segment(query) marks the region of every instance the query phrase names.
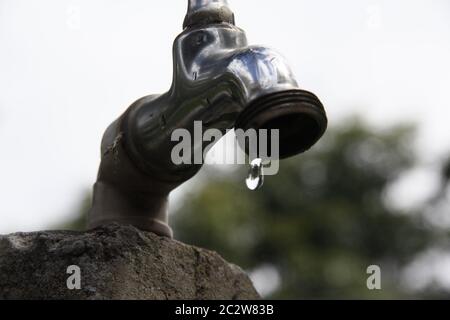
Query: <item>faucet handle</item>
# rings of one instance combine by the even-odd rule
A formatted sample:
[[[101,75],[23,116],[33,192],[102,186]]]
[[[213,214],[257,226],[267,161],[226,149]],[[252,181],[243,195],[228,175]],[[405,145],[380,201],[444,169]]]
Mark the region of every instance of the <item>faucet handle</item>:
[[[230,8],[227,0],[189,0],[188,5],[188,9],[183,25],[184,29],[197,26],[218,23],[226,23],[235,24],[234,14]]]

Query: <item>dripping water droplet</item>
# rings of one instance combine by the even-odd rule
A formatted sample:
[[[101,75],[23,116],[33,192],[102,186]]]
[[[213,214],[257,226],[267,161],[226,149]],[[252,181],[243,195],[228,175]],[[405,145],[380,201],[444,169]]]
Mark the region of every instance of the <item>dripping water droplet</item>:
[[[256,159],[255,159],[251,162],[248,176],[246,180],[246,184],[249,189],[252,190],[256,190],[260,188],[263,185],[264,181],[263,163],[262,159],[258,158]]]

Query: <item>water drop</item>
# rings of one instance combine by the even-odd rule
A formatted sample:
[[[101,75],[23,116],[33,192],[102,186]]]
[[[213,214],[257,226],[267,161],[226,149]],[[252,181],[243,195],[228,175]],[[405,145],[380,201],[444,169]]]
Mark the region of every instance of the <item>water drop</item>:
[[[262,159],[258,158],[256,159],[255,159],[251,162],[248,176],[246,180],[246,184],[249,189],[252,190],[256,190],[260,188],[263,185],[264,181],[263,163]]]

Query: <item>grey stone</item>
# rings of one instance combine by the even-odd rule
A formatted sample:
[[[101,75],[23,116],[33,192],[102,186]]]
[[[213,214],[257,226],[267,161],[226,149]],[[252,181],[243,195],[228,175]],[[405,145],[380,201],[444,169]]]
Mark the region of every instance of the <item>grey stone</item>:
[[[58,231],[47,231],[31,233],[17,233],[0,237],[0,299],[258,299],[259,297],[247,275],[237,266],[227,263],[217,253],[191,246],[147,232],[139,230],[134,227],[112,224],[86,232]],[[81,290],[67,288],[67,279],[72,275],[67,273],[67,268],[71,265],[79,266],[81,271]]]

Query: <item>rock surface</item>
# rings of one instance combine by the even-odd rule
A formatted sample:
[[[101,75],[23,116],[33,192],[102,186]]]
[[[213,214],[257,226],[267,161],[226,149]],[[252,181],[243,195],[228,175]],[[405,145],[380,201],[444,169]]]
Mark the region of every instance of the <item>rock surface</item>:
[[[188,245],[128,226],[113,224],[87,232],[55,231],[28,233],[17,233],[0,237],[0,299],[258,299],[259,297],[247,275],[238,267],[228,263],[216,253]],[[72,265],[80,267],[81,289],[68,289],[66,280],[73,275],[67,272],[67,268]]]

